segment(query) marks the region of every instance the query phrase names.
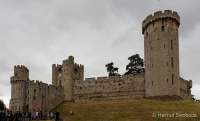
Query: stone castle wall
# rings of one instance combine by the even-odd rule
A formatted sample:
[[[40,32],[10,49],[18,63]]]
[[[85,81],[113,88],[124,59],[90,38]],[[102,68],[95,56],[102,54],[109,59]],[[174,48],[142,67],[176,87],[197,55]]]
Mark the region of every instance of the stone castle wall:
[[[185,80],[182,78],[180,78],[180,94],[183,99],[192,99],[191,91],[192,85],[192,80]]]
[[[10,108],[13,112],[17,112],[18,111],[22,112],[26,111],[27,112],[31,112],[34,116],[35,112],[43,112],[43,114],[44,114],[52,109],[64,100],[64,92],[62,87],[58,87],[54,85],[49,85],[40,81],[36,80],[37,81],[31,80],[29,80],[29,71],[26,66],[21,65],[19,66],[15,66],[14,69],[14,76],[11,77],[11,93]]]
[[[27,81],[25,80],[11,80],[11,96],[10,105],[9,105],[11,110],[14,112],[17,111],[23,111],[25,107],[26,99]]]
[[[111,99],[130,98],[143,98],[144,96],[145,91],[144,86],[144,74],[141,74],[137,75],[131,75],[119,76],[107,77],[87,78],[84,80],[76,80],[74,84],[73,91],[73,96],[74,100],[83,100],[102,99]]]
[[[179,73],[179,47],[178,30],[180,23],[180,18],[178,14],[169,10],[165,10],[164,12],[159,11],[154,13],[153,15],[149,15],[143,22],[142,27],[142,32],[144,36],[144,44],[145,66],[145,73],[134,75],[129,75],[108,77],[86,78],[84,81],[84,66],[80,64],[74,63],[74,56],[69,56],[69,58],[63,61],[61,65],[57,64],[52,64],[52,85],[46,84],[40,81],[31,81],[29,78],[29,72],[28,68],[23,65],[19,65],[14,67],[14,76],[11,77],[11,93],[10,108],[13,112],[20,111],[29,111],[33,113],[41,111],[44,113],[49,111],[63,101],[67,101],[92,100],[116,99],[129,98],[138,98],[162,96],[178,96],[184,99],[191,99],[192,97],[191,93],[192,81],[188,81],[180,78]]]
[[[52,67],[52,84],[58,87],[62,87],[64,90],[65,100],[71,101],[72,99],[73,88],[73,84],[74,80],[83,80],[84,78],[84,66],[80,64],[78,64],[74,62],[74,58],[73,56],[69,56],[68,59],[63,60],[62,64],[53,64]]]
[[[63,101],[64,97],[63,88],[59,88],[53,85],[49,85],[40,81],[35,81],[33,80],[28,82],[27,99],[26,101],[28,106],[29,106],[29,111],[34,112],[40,112],[38,111],[46,112],[50,111],[52,109]]]

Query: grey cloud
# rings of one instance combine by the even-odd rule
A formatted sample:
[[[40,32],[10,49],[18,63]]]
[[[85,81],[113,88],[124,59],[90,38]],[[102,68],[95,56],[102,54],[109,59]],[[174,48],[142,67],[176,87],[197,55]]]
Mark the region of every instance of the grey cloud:
[[[107,75],[105,67],[106,63],[113,61],[123,75],[125,71],[125,67],[128,62],[127,58],[132,54],[139,53],[143,58],[143,45],[143,37],[141,31],[141,25],[142,21],[147,15],[152,13],[157,10],[171,9],[178,11],[181,17],[180,42],[181,75],[187,79],[194,79],[194,84],[199,85],[199,78],[198,74],[200,66],[198,53],[199,51],[198,36],[200,15],[198,14],[199,8],[198,6],[200,2],[197,0],[185,1],[187,0],[170,0],[166,1],[162,0],[83,0],[29,0],[31,1],[23,0],[1,0],[0,3],[0,73],[0,89],[5,89],[4,98],[9,99],[10,93],[10,88],[9,79],[13,72],[13,66],[17,64],[23,64],[28,66],[30,71],[30,78],[35,79],[42,80],[48,83],[51,83],[51,64],[56,63],[62,63],[62,60],[73,54],[77,62],[85,65],[86,77],[97,76],[103,76]],[[196,95],[200,95],[195,86],[193,91]]]
[[[114,7],[117,13],[129,14],[129,15],[138,19],[138,22],[141,22],[148,14],[152,14],[154,11],[161,10],[169,9],[172,10],[177,11],[181,17],[181,21],[182,25],[181,32],[184,33],[183,36],[188,34],[199,22],[200,20],[200,15],[198,10],[199,8],[200,1],[194,0],[189,1],[187,0],[175,0],[177,1],[171,0],[147,0],[149,1],[141,0],[113,0]]]

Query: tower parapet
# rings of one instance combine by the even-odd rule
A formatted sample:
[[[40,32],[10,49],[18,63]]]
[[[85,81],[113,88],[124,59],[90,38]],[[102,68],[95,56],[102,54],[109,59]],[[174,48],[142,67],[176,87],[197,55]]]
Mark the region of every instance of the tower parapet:
[[[29,80],[29,71],[27,67],[23,65],[15,65],[14,68],[14,76],[11,77],[11,80]]]
[[[178,26],[180,25],[180,17],[177,12],[169,10],[165,10],[164,12],[160,11],[155,12],[153,15],[151,14],[144,19],[146,20],[143,20],[142,25],[142,33],[144,34],[145,29],[149,26],[148,25],[158,20],[160,20],[168,18],[172,19],[176,21]]]
[[[52,67],[52,82],[54,86],[58,87],[62,87],[64,89],[65,99],[66,100],[72,100],[73,90],[72,91],[74,81],[77,80],[83,80],[84,76],[84,66],[80,64],[78,64],[74,62],[74,58],[73,56],[69,56],[68,59],[63,60],[63,61],[62,65],[57,64],[53,64]]]

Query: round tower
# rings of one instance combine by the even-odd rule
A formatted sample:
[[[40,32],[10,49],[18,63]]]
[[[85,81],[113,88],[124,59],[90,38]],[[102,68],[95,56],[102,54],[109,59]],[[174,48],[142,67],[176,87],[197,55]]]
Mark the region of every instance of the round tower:
[[[155,12],[153,15],[150,15],[146,17],[142,24],[142,32],[144,36],[144,46],[145,68],[145,93],[146,97],[163,96],[180,96],[180,91],[179,70],[179,45],[178,30],[180,23],[180,18],[176,11],[166,10],[164,12],[160,11]]]
[[[26,96],[27,86],[27,82],[29,79],[29,72],[28,68],[23,65],[16,65],[18,66],[14,66],[14,76],[11,77],[11,92],[10,109],[14,112],[19,111],[23,111],[25,110]]]

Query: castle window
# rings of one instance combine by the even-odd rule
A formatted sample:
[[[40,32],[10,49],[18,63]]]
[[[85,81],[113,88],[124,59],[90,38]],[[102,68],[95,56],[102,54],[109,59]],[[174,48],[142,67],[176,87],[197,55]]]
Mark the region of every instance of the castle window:
[[[173,50],[173,40],[171,40],[171,50]]]
[[[75,75],[76,74],[78,73],[78,69],[76,67],[74,70]]]
[[[164,50],[165,48],[165,43],[163,46]]]
[[[174,74],[172,74],[172,86],[174,83]]]
[[[62,72],[62,68],[60,68],[59,67],[58,72]]]
[[[152,47],[152,46],[151,42],[149,42],[150,50],[154,49]]]
[[[34,93],[36,93],[36,89],[34,89]]]
[[[152,82],[152,87],[153,85],[153,80]]]
[[[164,31],[165,29],[165,27],[163,26],[161,26],[161,31]]]
[[[148,32],[146,32],[146,36],[148,37]]]
[[[164,23],[164,18],[162,18],[162,26]]]
[[[168,84],[168,77],[166,80]]]
[[[171,63],[172,69],[174,66],[174,60],[172,56],[171,58]]]
[[[36,100],[36,96],[33,96],[33,100]]]

